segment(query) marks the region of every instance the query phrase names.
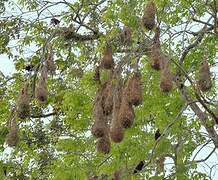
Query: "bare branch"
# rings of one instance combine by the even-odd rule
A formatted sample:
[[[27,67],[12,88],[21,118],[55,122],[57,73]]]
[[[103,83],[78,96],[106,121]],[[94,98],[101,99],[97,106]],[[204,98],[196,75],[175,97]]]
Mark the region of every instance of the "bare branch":
[[[44,114],[32,115],[29,117],[34,118],[44,118],[52,116],[57,115],[57,112],[51,112],[53,113]]]

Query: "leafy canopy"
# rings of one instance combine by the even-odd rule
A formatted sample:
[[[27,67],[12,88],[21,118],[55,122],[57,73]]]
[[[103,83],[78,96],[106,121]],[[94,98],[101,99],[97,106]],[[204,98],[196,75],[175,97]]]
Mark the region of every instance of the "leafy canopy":
[[[161,50],[170,58],[170,66],[175,76],[175,81],[173,91],[167,94],[160,91],[160,72],[152,69],[149,62],[148,52],[154,33],[145,29],[141,24],[141,20],[146,0],[113,0],[52,1],[26,0],[2,0],[0,4],[0,53],[8,56],[14,65],[16,70],[9,76],[0,74],[0,149],[1,153],[0,170],[0,177],[9,177],[13,179],[84,179],[96,175],[102,179],[111,178],[113,173],[119,169],[122,173],[122,179],[209,179],[213,175],[204,171],[199,167],[215,153],[216,148],[212,151],[198,148],[207,146],[218,147],[218,137],[215,128],[217,109],[217,93],[216,82],[208,93],[202,93],[196,87],[196,80],[199,67],[206,55],[210,65],[216,67],[215,60],[217,53],[218,21],[217,17],[218,3],[214,0],[202,1],[182,0],[178,1],[168,0],[155,0],[157,8],[157,22],[161,30]],[[132,66],[138,62],[142,76],[143,88],[143,104],[135,109],[136,117],[132,128],[125,130],[125,138],[120,144],[112,144],[111,151],[107,156],[96,152],[96,140],[91,134],[90,130],[93,123],[92,110],[96,92],[99,86],[93,79],[96,66],[100,63],[104,49],[109,41],[112,45],[114,59],[116,64],[124,62],[123,68],[124,72],[123,76],[125,80],[132,70]],[[55,62],[57,69],[55,74],[49,75],[48,84],[48,100],[44,105],[32,99],[30,116],[24,120],[18,119],[20,141],[18,145],[12,149],[8,148],[5,142],[9,129],[8,124],[12,116],[11,111],[16,105],[19,93],[26,81],[30,83],[33,87],[39,74],[38,67],[46,56],[48,45],[52,44]],[[118,37],[125,25],[132,29],[132,44],[123,46]],[[140,161],[144,161],[144,169],[133,175],[134,169]],[[154,135],[158,128],[163,136],[155,142]],[[108,79],[108,72],[104,70],[101,74],[101,81]],[[24,69],[29,65],[33,66],[32,72]],[[60,23],[51,23],[51,18],[56,18]],[[213,167],[209,165],[214,173]]]

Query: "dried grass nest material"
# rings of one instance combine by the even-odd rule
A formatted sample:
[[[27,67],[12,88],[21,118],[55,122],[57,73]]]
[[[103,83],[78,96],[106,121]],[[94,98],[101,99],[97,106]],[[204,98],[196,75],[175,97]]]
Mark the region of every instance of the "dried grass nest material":
[[[35,95],[38,100],[38,101],[43,102],[43,103],[47,101],[48,97],[47,82],[47,73],[45,69],[44,68],[41,72],[41,76],[37,84],[36,89]]]
[[[54,55],[52,47],[50,45],[48,52],[47,59],[46,60],[46,64],[48,71],[51,71],[49,72],[54,73],[56,69],[56,66],[54,60]]]
[[[155,27],[155,20],[156,10],[156,6],[154,2],[153,1],[149,1],[146,5],[144,9],[144,14],[142,19],[142,23],[146,29],[151,30]]]
[[[103,104],[104,112],[105,115],[108,115],[112,113],[113,105],[113,87],[114,89],[113,83],[114,82],[110,81],[105,83],[105,87],[103,91],[103,97],[102,95],[103,100]]]
[[[197,83],[200,90],[204,92],[209,91],[212,87],[212,82],[210,69],[208,63],[206,59],[205,59],[201,65],[199,71],[199,79]]]
[[[9,133],[6,138],[6,142],[8,145],[8,146],[12,147],[17,145],[18,144],[20,139],[19,136],[19,130],[17,126],[16,120],[14,118],[11,123],[11,127],[10,128]]]
[[[107,124],[107,118],[104,113],[103,104],[103,94],[105,87],[101,87],[101,88],[97,93],[95,102],[93,110],[94,123],[91,129],[92,134],[97,138],[104,137],[107,132],[108,125]]]
[[[131,44],[132,40],[132,31],[130,27],[125,26],[123,30],[120,35],[121,42],[124,44],[129,45]]]
[[[36,90],[36,98],[41,102],[46,102],[48,97],[48,93],[47,86],[46,82],[44,80],[40,79],[37,85]]]
[[[120,123],[118,118],[117,118],[114,120],[118,122],[114,123],[113,124],[110,130],[110,136],[112,141],[116,143],[118,143],[122,142],[122,141],[124,137],[124,131],[122,126],[121,123]]]
[[[112,52],[112,48],[109,46],[108,45],[104,51],[102,60],[100,66],[103,68],[108,69],[112,69],[114,66],[114,62],[112,54],[113,54]]]
[[[160,70],[161,69],[161,65],[164,57],[162,51],[161,53],[160,38],[160,29],[158,26],[155,31],[155,34],[153,39],[153,43],[151,48],[150,55],[151,67],[156,70]]]
[[[119,116],[120,106],[121,102],[122,88],[119,84],[118,86],[120,87],[116,87],[115,92],[114,90],[113,107],[113,111],[111,123],[110,132],[110,136],[112,141],[116,143],[120,143],[123,140],[124,136],[124,130],[120,121]]]
[[[30,96],[28,90],[29,84],[27,84],[29,83],[25,84],[20,93],[19,98],[18,96],[17,107],[17,116],[22,119],[26,119],[24,118],[29,117],[30,113]]]
[[[101,153],[108,154],[110,152],[111,148],[111,144],[108,132],[107,130],[107,134],[97,140],[97,144],[96,145],[97,151]]]
[[[160,70],[161,68],[162,55],[160,47],[155,44],[151,47],[150,59],[151,63],[151,67],[156,70]]]
[[[127,100],[129,104],[137,106],[141,104],[142,104],[143,100],[143,93],[142,88],[141,75],[138,71],[137,73],[133,73],[135,74],[128,80],[126,89],[124,91],[124,95]]]
[[[164,92],[170,92],[172,90],[173,86],[173,76],[171,72],[168,64],[166,65],[165,66],[161,71],[160,86],[161,91]]]
[[[135,116],[134,110],[132,106],[132,105],[129,104],[126,97],[124,96],[122,99],[122,100],[119,113],[119,120],[123,128],[130,128],[133,124]]]
[[[100,83],[100,69],[98,65],[95,69],[95,74],[94,72],[93,80]]]

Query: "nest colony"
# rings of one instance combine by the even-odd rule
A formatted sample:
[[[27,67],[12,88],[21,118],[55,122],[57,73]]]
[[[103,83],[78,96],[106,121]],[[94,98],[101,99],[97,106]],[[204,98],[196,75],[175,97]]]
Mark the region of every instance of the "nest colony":
[[[170,69],[168,57],[161,51],[160,40],[160,30],[158,26],[155,31],[155,35],[153,40],[153,44],[151,48],[151,50],[149,54],[150,59],[151,67],[156,70],[161,70],[160,81],[160,88],[162,92],[169,92],[172,90],[173,86],[173,77],[172,73]]]
[[[96,68],[95,73],[94,80],[98,82],[101,85],[96,94],[93,112],[94,119],[94,123],[91,129],[92,134],[97,138],[97,149],[98,151],[106,154],[110,152],[111,146],[111,140],[115,143],[120,143],[124,137],[124,129],[132,127],[135,118],[134,107],[142,104],[143,96],[140,71],[136,70],[132,75],[128,77],[127,83],[123,83],[121,76],[116,73],[117,71],[113,58],[113,54],[111,46],[107,45],[103,53],[103,57],[98,67]],[[154,30],[155,32],[152,45],[148,54],[151,66],[155,70],[160,70],[160,88],[162,92],[167,93],[173,89],[173,75],[170,69],[169,58],[161,51],[160,36],[160,28],[155,25],[156,6],[152,0],[146,6],[144,11],[143,22],[144,27],[150,30]],[[209,67],[207,61],[204,61],[200,69],[200,80],[198,81],[199,87],[202,91],[206,91],[211,88],[212,84],[210,77]],[[126,45],[131,44],[132,38],[132,32],[130,28],[124,26],[123,32],[119,36],[122,44]],[[100,73],[101,69],[109,70],[112,75],[105,83],[101,83]]]
[[[30,117],[31,105],[30,106],[31,100],[30,85],[29,83],[25,83],[18,97],[16,108],[16,116],[11,120],[9,128],[9,133],[7,137],[6,141],[9,146],[16,146],[19,140],[19,133],[18,127],[16,121],[16,117],[23,119]],[[54,73],[56,69],[56,65],[54,63],[54,56],[51,47],[49,47],[46,60],[45,63],[40,66],[40,76],[36,84],[36,88],[34,88],[33,92],[35,92],[35,96],[37,100],[41,103],[46,103],[48,98],[47,82],[48,80],[48,73],[49,71],[52,75]]]
[[[172,90],[173,86],[173,75],[170,69],[168,57],[162,52],[160,42],[160,28],[156,26],[155,21],[156,11],[156,7],[155,3],[151,0],[146,5],[144,9],[144,14],[142,18],[142,23],[144,27],[148,30],[155,30],[155,34],[154,36],[152,45],[150,49],[149,56],[151,67],[156,70],[161,70],[160,84],[160,88],[162,92],[169,92]],[[212,85],[211,75],[209,66],[206,57],[205,59],[201,65],[199,71],[199,75],[197,83],[200,90],[204,92],[205,92],[211,89]]]
[[[118,143],[122,141],[124,137],[124,128],[130,128],[133,124],[135,116],[133,106],[139,106],[142,102],[142,97],[141,76],[139,72],[138,73],[134,73],[132,77],[127,81],[126,85],[123,85],[122,80],[116,76],[112,76],[108,81],[100,85],[100,87],[96,95],[93,112],[94,119],[95,121],[92,127],[91,131],[94,136],[98,138],[96,147],[98,151],[106,154],[110,152],[111,144],[111,140],[116,143]],[[114,75],[114,63],[112,55],[112,50],[110,47],[106,47],[102,60],[100,64],[100,68],[109,70]]]
[[[152,45],[150,49],[149,56],[151,67],[156,70],[161,70],[160,87],[161,91],[166,92],[168,92],[172,90],[173,86],[173,76],[171,72],[168,59],[161,50],[160,39],[160,29],[158,26],[157,28],[155,22],[156,10],[156,6],[154,2],[153,1],[149,1],[146,5],[144,10],[144,14],[142,20],[142,22],[145,28],[149,30],[151,30],[155,29],[155,34],[154,36]]]

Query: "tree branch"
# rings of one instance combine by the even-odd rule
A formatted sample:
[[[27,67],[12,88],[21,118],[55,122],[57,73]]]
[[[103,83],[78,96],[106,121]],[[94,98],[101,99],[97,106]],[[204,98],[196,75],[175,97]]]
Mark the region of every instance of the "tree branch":
[[[179,64],[182,65],[185,59],[189,52],[199,44],[200,44],[200,43],[203,39],[206,32],[210,31],[215,27],[213,26],[212,26],[208,28],[207,29],[207,24],[196,34],[198,34],[197,39],[191,44],[187,47],[186,48],[183,52],[179,60]],[[181,72],[179,68],[177,71],[177,75],[181,75]],[[210,21],[212,17],[210,17],[208,21],[208,22]]]
[[[199,160],[194,161],[194,162],[199,163],[203,162],[209,159],[210,156],[215,152],[216,148],[215,146],[214,149],[210,152],[206,158]]]
[[[57,115],[57,112],[51,112],[53,113],[43,114],[37,114],[39,115],[34,114],[29,117],[33,118],[44,118],[52,116]]]

